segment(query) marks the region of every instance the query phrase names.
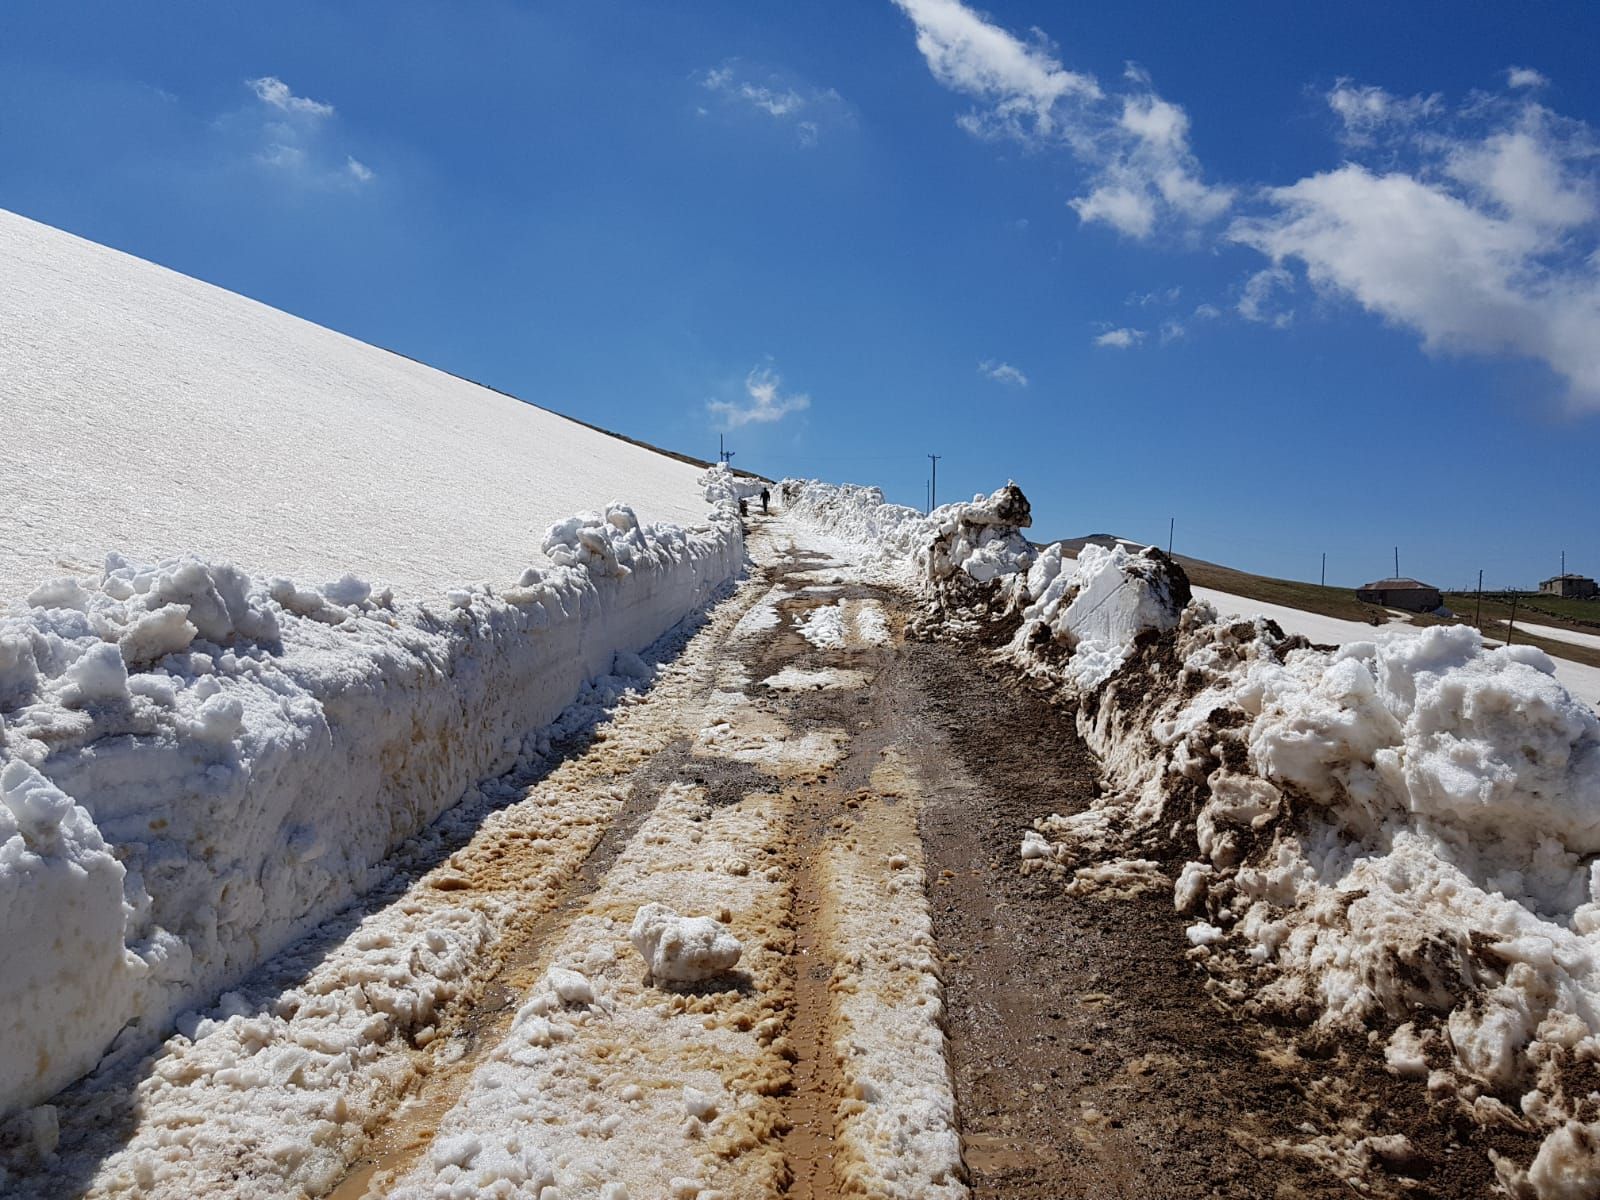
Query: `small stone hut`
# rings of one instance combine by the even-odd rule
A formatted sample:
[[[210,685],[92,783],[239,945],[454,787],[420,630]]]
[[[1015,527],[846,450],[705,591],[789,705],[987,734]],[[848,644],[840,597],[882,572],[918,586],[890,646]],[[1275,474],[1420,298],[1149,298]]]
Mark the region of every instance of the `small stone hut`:
[[[1541,594],[1567,598],[1590,599],[1600,597],[1600,587],[1593,578],[1569,573],[1556,576],[1542,581],[1539,589]]]
[[[1443,596],[1437,588],[1410,578],[1391,578],[1369,583],[1356,590],[1356,597],[1359,601],[1414,612],[1430,612],[1443,606]]]

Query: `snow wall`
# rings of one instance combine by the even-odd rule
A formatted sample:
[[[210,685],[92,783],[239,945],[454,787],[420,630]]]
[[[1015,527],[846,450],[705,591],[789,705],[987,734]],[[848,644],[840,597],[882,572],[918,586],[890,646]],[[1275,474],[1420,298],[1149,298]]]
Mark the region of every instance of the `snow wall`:
[[[832,533],[871,544],[891,559],[911,555],[931,602],[927,622],[1015,626],[1002,657],[1055,687],[1102,764],[1108,791],[1088,811],[1046,819],[1024,837],[1024,867],[1055,870],[1083,888],[1109,866],[1143,873],[1193,919],[1187,935],[1216,992],[1292,1027],[1364,1033],[1392,1071],[1475,1121],[1543,1132],[1544,1144],[1530,1165],[1495,1160],[1508,1194],[1550,1200],[1600,1194],[1600,1096],[1588,1084],[1600,1059],[1600,718],[1554,679],[1551,659],[1534,647],[1488,648],[1470,626],[1399,629],[1333,649],[1286,635],[1268,619],[1222,621],[1160,550],[1085,546],[1074,562],[1056,544],[1036,552],[995,522],[995,497],[921,517],[862,490],[786,480],[791,509]],[[1331,1160],[1373,1157],[1382,1137],[1314,1148]],[[973,518],[987,533],[987,550],[972,545]]]
[[[527,570],[515,586],[459,588],[440,604],[403,603],[351,576],[321,587],[251,577],[230,566],[184,557],[149,567],[112,558],[95,585],[66,579],[42,585],[0,621],[0,977],[0,1113],[39,1101],[90,1069],[110,1046],[144,1047],[162,1035],[181,1011],[210,1003],[215,995],[380,880],[386,853],[455,804],[476,781],[514,768],[528,738],[558,715],[590,677],[609,672],[617,655],[641,651],[713,595],[743,564],[743,538],[731,476],[715,467],[704,478],[710,516],[704,527],[641,526],[625,504],[573,517],[549,529],[542,547],[554,566]]]

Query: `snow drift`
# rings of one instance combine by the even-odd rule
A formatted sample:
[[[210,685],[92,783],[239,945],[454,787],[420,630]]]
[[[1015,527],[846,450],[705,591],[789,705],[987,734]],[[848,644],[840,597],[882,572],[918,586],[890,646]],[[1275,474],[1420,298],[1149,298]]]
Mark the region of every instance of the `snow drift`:
[[[1600,1184],[1600,1098],[1586,1082],[1600,1058],[1600,718],[1555,681],[1550,659],[1533,647],[1486,648],[1476,630],[1460,626],[1399,630],[1331,649],[1286,634],[1270,620],[1222,620],[1161,551],[1086,546],[1074,563],[1051,545],[1027,568],[998,575],[984,610],[1020,621],[1002,654],[1020,669],[1055,686],[1102,763],[1108,790],[1088,811],[1050,818],[1022,839],[1025,867],[1078,872],[1132,859],[1173,869],[1175,907],[1194,918],[1189,940],[1221,993],[1292,1024],[1378,1036],[1390,1071],[1415,1078],[1440,1102],[1458,1105],[1470,1118],[1548,1134],[1532,1164],[1496,1163],[1509,1192],[1546,1199],[1593,1194]],[[839,535],[870,536],[880,523],[870,514],[834,512],[871,498],[798,484],[793,506]],[[944,587],[926,548],[911,548],[932,591]],[[906,539],[897,535],[888,552],[904,554]]]
[[[514,585],[453,588],[441,603],[402,601],[350,574],[322,586],[251,576],[233,566],[186,557],[147,566],[112,556],[98,580],[47,582],[0,620],[0,940],[0,1112],[40,1100],[93,1066],[110,1044],[146,1046],[184,1009],[200,1005],[379,880],[386,853],[455,803],[474,782],[513,767],[528,737],[553,719],[586,682],[655,641],[741,568],[744,546],[729,473],[719,467],[704,476],[710,519],[698,528],[642,524],[623,503],[554,524],[542,542],[549,566],[527,568]]]

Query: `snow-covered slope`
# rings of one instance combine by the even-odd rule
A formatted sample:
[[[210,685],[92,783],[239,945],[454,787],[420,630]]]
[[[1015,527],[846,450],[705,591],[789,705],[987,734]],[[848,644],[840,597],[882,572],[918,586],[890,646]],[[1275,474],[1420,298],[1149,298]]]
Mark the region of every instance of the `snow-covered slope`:
[[[509,585],[537,555],[541,533],[554,522],[623,495],[646,522],[695,523],[706,515],[696,468],[229,292],[0,210],[0,407],[4,431],[0,468],[0,601],[20,597],[50,576],[96,573],[110,551],[152,562],[187,553],[231,561],[253,574],[281,573],[319,584],[350,571],[420,598],[478,579]]]

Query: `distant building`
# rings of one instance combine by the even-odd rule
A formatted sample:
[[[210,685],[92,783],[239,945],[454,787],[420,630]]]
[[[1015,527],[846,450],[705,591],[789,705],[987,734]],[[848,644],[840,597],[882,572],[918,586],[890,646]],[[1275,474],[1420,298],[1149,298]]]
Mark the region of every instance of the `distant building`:
[[[1543,594],[1567,598],[1590,599],[1600,597],[1600,587],[1594,579],[1576,574],[1569,573],[1550,578],[1541,582],[1539,590]]]
[[[1409,578],[1391,578],[1366,584],[1355,592],[1358,601],[1415,612],[1430,612],[1443,606],[1443,596],[1437,588]]]

